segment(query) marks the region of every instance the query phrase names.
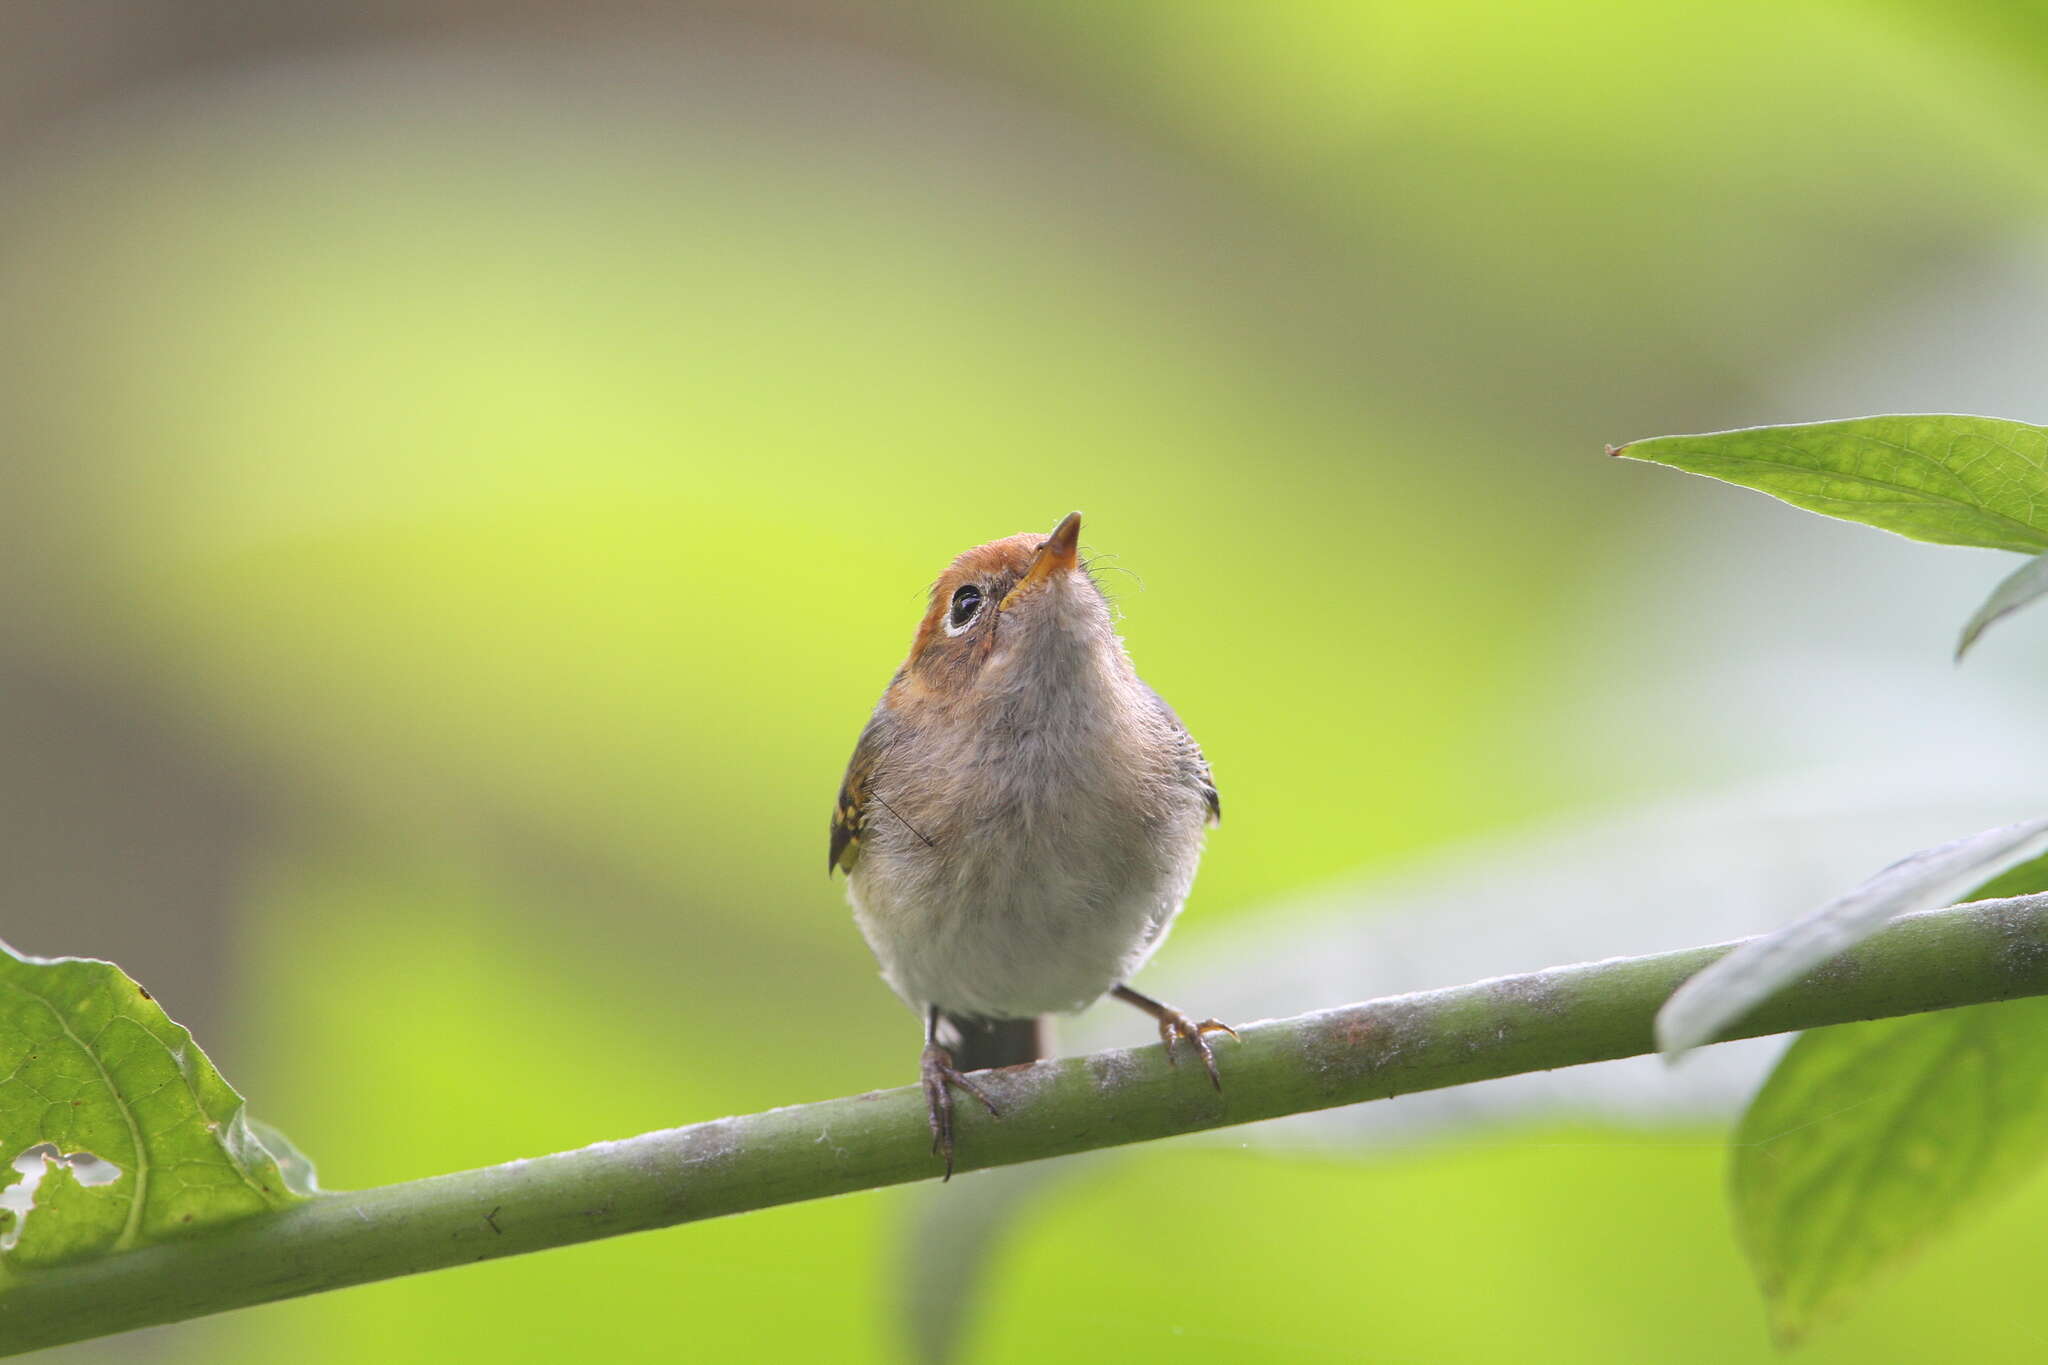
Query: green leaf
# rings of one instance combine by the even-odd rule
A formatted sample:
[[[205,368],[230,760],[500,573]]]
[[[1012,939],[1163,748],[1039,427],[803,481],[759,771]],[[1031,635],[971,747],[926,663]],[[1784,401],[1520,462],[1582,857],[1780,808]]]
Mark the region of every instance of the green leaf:
[[[2008,863],[2048,834],[2048,818],[2005,826],[1910,854],[1807,916],[1775,932],[1752,939],[1687,980],[1660,1009],[1655,1023],[1659,1048],[1671,1058],[1720,1037],[1725,1030],[1772,995],[1877,930],[1897,915],[1945,904],[1987,872]]]
[[[1990,624],[2030,603],[2048,591],[2048,554],[2031,559],[2003,580],[1967,623],[1960,637],[1954,656],[1958,662]]]
[[[294,1202],[312,1189],[310,1165],[291,1151],[292,1182],[246,1120],[242,1099],[146,991],[109,962],[70,958],[49,960],[25,957],[0,944],[0,1293],[14,1271],[78,1260],[199,1232]]]
[[[2033,998],[1809,1031],[1794,1042],[1754,1100],[1737,1133],[1730,1173],[1736,1229],[1768,1302],[1773,1333],[1789,1343],[1843,1309],[1877,1273],[1898,1265],[1965,1214],[2015,1186],[2048,1158],[2048,998]],[[2048,890],[2048,854],[1977,887],[1972,900]]]
[[[2048,549],[2048,429],[2007,420],[1961,415],[1888,415],[1810,424],[1758,427],[1708,434],[1659,437],[1609,449],[1610,454],[1654,462],[1762,491],[1805,509],[1874,526],[1915,540],[2038,554]]]

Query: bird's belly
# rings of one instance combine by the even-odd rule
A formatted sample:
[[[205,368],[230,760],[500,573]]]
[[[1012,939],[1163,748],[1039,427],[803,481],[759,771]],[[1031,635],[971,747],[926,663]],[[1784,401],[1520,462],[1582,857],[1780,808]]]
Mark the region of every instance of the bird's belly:
[[[1157,946],[1191,886],[1201,841],[1200,812],[1163,822],[1106,812],[1062,812],[1060,818],[1018,819],[1013,811],[980,828],[969,822],[929,847],[918,840],[888,840],[866,850],[849,884],[856,917],[892,988],[915,1008],[935,1003],[951,1013],[1004,1019],[1081,1009],[1135,972]]]

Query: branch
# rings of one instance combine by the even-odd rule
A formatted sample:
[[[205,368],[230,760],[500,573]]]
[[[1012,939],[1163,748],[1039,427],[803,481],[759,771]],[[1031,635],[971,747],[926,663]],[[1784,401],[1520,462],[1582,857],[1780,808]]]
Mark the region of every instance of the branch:
[[[904,1087],[671,1129],[555,1155],[356,1192],[334,1193],[188,1241],[164,1244],[24,1275],[0,1296],[0,1354],[10,1354],[411,1273],[936,1176],[919,1089]],[[1197,1068],[1172,1069],[1157,1045],[1005,1069],[984,1078],[1005,1114],[994,1121],[972,1104],[958,1106],[960,1169],[1018,1163],[1518,1074],[1654,1052],[1655,1012],[1681,982],[1736,946],[1724,945],[1565,967],[1348,1006],[1243,1028],[1241,1044],[1220,1047],[1226,1090],[1216,1095]],[[1906,916],[1754,1011],[1730,1033],[1745,1037],[2048,993],[2048,894],[1989,901]]]

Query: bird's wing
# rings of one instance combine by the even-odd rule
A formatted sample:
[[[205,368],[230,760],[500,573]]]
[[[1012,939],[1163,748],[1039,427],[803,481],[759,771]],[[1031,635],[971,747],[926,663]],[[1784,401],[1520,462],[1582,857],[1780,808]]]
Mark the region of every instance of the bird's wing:
[[[871,720],[860,736],[842,782],[832,814],[828,873],[835,868],[851,873],[859,858],[868,801],[868,787],[882,749],[878,736],[878,722]]]
[[[1198,789],[1208,809],[1208,824],[1220,824],[1220,796],[1210,767],[1200,747],[1168,703],[1148,687],[1155,704],[1177,737],[1183,773],[1188,781]]]

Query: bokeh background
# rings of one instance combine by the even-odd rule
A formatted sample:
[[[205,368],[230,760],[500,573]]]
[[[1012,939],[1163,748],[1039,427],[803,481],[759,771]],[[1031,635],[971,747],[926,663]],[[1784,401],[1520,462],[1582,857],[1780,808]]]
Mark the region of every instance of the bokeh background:
[[[1206,744],[1230,813],[1151,983],[1193,1009],[1287,1015],[1389,987],[1451,984],[1472,940],[1514,945],[1493,970],[1722,938],[1784,917],[1908,849],[2039,809],[2041,622],[2019,617],[1956,671],[1946,652],[2003,557],[1910,545],[1667,472],[1603,459],[1602,444],[1664,432],[1924,408],[2038,419],[2048,281],[2048,27],[1991,3],[1361,4],[423,3],[370,7],[136,0],[0,9],[0,931],[24,951],[110,956],[146,983],[337,1188],[392,1181],[911,1078],[918,1025],[880,984],[823,866],[828,806],[856,731],[908,642],[927,582],[958,549],[1083,510],[1137,661]],[[956,1303],[959,1359],[1765,1361],[1772,1353],[1720,1199],[1727,1114],[1766,1056],[1713,1097],[1641,1068],[1620,1109],[1569,1095],[1411,1124],[1402,1103],[1093,1159],[1005,1204],[991,1179],[848,1198],[346,1292],[68,1351],[72,1361],[904,1359],[934,1298]],[[1805,1353],[1825,1362],[2041,1358],[2040,1185],[1932,1253]],[[1438,873],[1459,876],[1458,916],[1407,915],[1397,978],[1371,944]],[[1145,1022],[1104,1008],[1072,1037],[1140,1042]],[[1730,846],[1682,832],[1735,811],[1752,827]],[[1568,877],[1543,850],[1579,838]]]

